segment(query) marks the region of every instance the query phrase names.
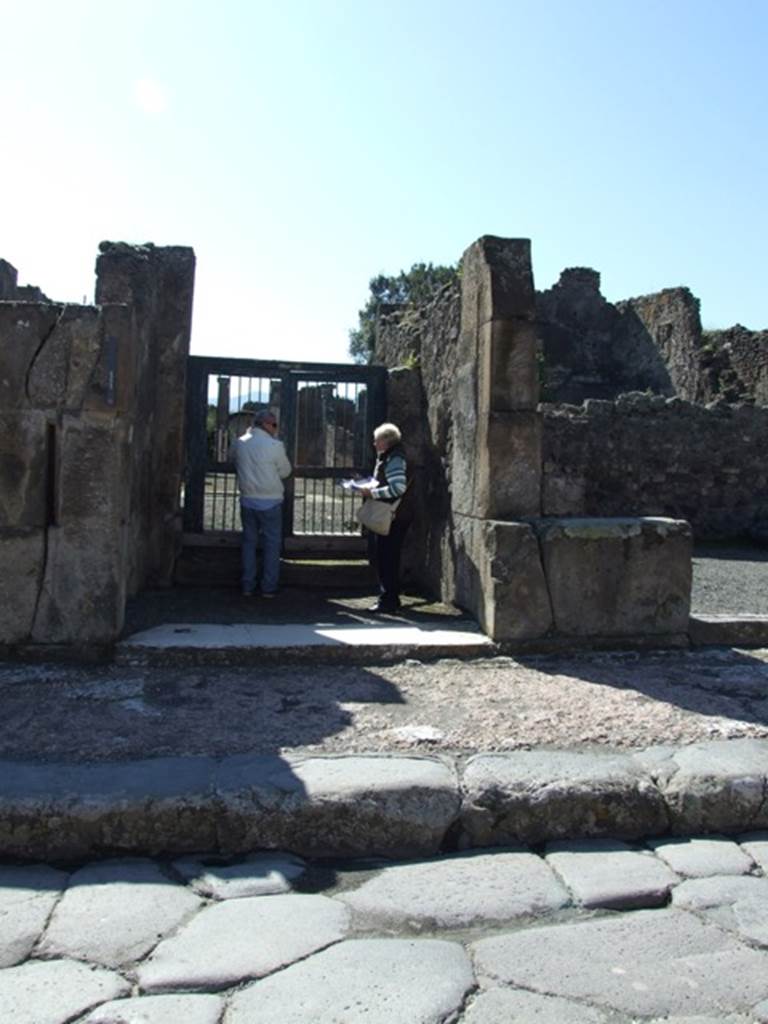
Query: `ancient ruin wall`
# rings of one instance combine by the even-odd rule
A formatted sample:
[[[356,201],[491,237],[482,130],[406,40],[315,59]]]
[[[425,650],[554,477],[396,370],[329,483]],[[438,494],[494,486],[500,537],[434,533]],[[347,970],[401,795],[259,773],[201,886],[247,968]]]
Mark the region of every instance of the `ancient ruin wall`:
[[[702,399],[707,402],[717,396],[733,402],[751,400],[763,405],[768,405],[768,331],[751,331],[738,324],[728,330],[704,331],[700,354],[702,385],[701,389]]]
[[[611,304],[600,293],[600,274],[588,268],[564,269],[558,282],[548,290],[537,293],[537,328],[540,340],[542,397],[545,401],[578,404],[587,399],[611,399],[636,390],[702,403],[720,399],[730,402],[752,401],[768,404],[768,332],[750,331],[738,325],[723,331],[702,331],[698,299],[685,287],[677,287]]]
[[[547,516],[585,516],[660,515],[689,520],[697,540],[744,537],[768,541],[768,407],[719,403],[709,407],[642,394],[629,394],[613,402],[592,400],[579,407],[543,405],[543,514]]]
[[[614,304],[607,301],[600,292],[600,274],[588,268],[572,268],[563,271],[558,283],[536,296],[537,328],[542,348],[542,397],[544,401],[578,404],[589,398],[612,399],[623,393],[642,390],[669,396],[676,395],[692,401],[702,399],[700,354],[702,339],[698,300],[685,288],[675,288]]]
[[[191,276],[194,260],[191,250],[181,250],[176,260],[171,252],[159,256],[162,273],[152,272],[145,295],[133,294],[130,305],[103,291],[99,307],[0,300],[0,571],[4,599],[0,605],[0,646],[109,643],[122,627],[126,595],[146,583],[159,564],[153,551],[164,545],[174,551],[174,516],[153,517],[153,482],[161,495],[175,485],[177,496],[180,471],[177,441],[182,425],[173,423],[176,384],[183,379],[189,333],[189,302],[177,303],[173,284],[180,273],[191,299]],[[157,399],[161,405],[161,416],[154,418],[150,406]],[[109,279],[110,267],[102,265],[100,285]],[[165,338],[176,339],[159,354],[155,351]],[[166,390],[174,392],[170,403],[161,402]]]

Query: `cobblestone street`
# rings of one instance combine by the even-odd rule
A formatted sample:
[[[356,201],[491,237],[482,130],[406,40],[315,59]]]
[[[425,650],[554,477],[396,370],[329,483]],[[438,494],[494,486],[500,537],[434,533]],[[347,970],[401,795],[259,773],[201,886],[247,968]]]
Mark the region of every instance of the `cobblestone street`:
[[[5,866],[0,871],[0,1020],[9,1024],[360,1024],[503,1024],[629,1024],[636,1021],[721,1022],[749,1024],[768,1020],[768,831],[737,838],[661,839],[644,844],[599,841],[553,842],[534,852],[526,847],[479,851],[418,862],[307,862],[288,854],[262,853],[234,862],[196,856],[165,863],[148,859],[108,860],[69,870],[43,865]]]

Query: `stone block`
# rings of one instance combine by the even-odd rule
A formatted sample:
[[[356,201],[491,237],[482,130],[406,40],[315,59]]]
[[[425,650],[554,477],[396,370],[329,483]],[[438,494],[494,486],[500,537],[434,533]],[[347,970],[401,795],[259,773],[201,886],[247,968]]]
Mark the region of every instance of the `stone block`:
[[[677,1020],[679,1024],[726,1023],[723,1007],[748,1007],[764,997],[768,986],[768,953],[747,947],[738,936],[676,909],[644,910],[510,932],[478,940],[469,947],[479,976],[493,978],[496,984],[578,1000],[580,1005],[603,1007],[607,1020]],[[542,1020],[563,1021],[568,1017],[553,1016]],[[591,1017],[580,1015],[572,1019],[587,1022]],[[517,1019],[537,1020],[534,1016]]]
[[[44,865],[0,865],[0,919],[2,923],[2,945],[0,949],[0,969],[10,967],[27,960],[44,932],[52,912],[68,880],[67,874]]]
[[[438,860],[393,865],[352,891],[341,894],[339,898],[353,909],[358,921],[370,927],[371,923],[396,930],[406,927],[463,928],[483,924],[507,922],[515,918],[529,918],[560,910],[569,904],[570,898],[555,873],[537,856],[523,846],[500,851],[480,851],[444,857]]]
[[[637,851],[625,843],[615,840],[567,840],[548,844],[546,848],[546,860],[583,907],[622,910],[664,906],[667,902],[671,890],[679,881],[678,875],[659,859],[645,851]]]
[[[647,517],[543,520],[535,526],[539,537],[557,633],[576,636],[648,636],[682,634],[687,631],[690,608],[692,533],[686,521]]]
[[[458,366],[453,391],[453,441],[451,457],[451,498],[453,511],[469,516],[480,514],[476,480],[478,469],[478,418],[477,395],[477,365],[474,360]]]
[[[535,296],[531,263],[530,239],[507,239],[488,235],[480,238],[465,251],[462,260],[461,288],[462,292],[462,328],[474,329],[492,320],[522,319],[532,321],[535,317]]]
[[[45,547],[45,535],[43,530],[27,530],[2,528],[0,532],[0,578],[3,582],[3,599],[0,603],[0,643],[11,646],[26,642],[32,633],[44,563]]]
[[[508,519],[539,515],[541,506],[541,445],[542,441],[541,420],[536,412],[495,412],[480,416],[476,457],[477,463],[475,474],[475,514],[485,518]]]
[[[251,979],[282,972],[284,968],[344,939],[348,930],[349,912],[341,903],[322,895],[297,895],[278,895],[267,898],[251,897],[210,905],[157,945],[151,956],[138,967],[137,976],[142,991],[207,990],[229,988]]]
[[[11,302],[0,304],[0,408],[5,412],[16,409],[29,409],[38,403],[33,394],[31,380],[38,351],[44,340],[53,330],[62,307],[45,306],[34,303]]]
[[[203,901],[183,885],[168,878],[157,864],[143,858],[110,860],[87,865],[75,872],[68,881],[66,892],[57,903],[38,948],[43,959],[69,959],[93,963],[112,968],[130,967],[154,949],[160,939],[166,937],[203,906]]]
[[[227,1007],[226,1024],[304,1024],[309,1021],[345,1024],[432,1024],[457,1020],[469,993],[476,985],[469,956],[459,943],[425,938],[351,938],[293,964],[235,992]]]
[[[754,869],[754,861],[735,841],[722,836],[688,837],[678,839],[663,838],[649,840],[648,846],[679,875],[692,878],[699,877],[748,874]]]
[[[690,617],[688,631],[690,641],[693,646],[719,645],[728,646],[768,646],[768,615],[705,615],[697,614]]]
[[[31,960],[24,964],[4,970],[0,975],[0,1020],[17,1024],[61,1024],[66,1021],[80,1020],[94,1005],[131,994],[131,985],[118,973],[88,964],[65,960],[49,961]]]
[[[637,761],[651,773],[669,808],[671,832],[676,835],[691,835],[707,833],[729,834],[750,829],[768,828],[768,802],[764,799],[768,780],[768,740],[734,739],[696,744],[673,751],[661,751],[659,755],[653,748],[633,756]]]
[[[110,642],[120,633],[124,617],[126,588],[125,524],[130,511],[126,443],[123,428],[112,421],[89,422],[84,416],[64,417],[59,454],[59,488],[54,527],[49,530],[45,578],[32,640],[39,643]]]
[[[81,409],[86,389],[99,355],[101,344],[101,325],[99,312],[95,307],[67,305],[59,308],[59,313],[51,329],[41,341],[29,369],[27,390],[31,404],[40,409],[64,408],[70,411]]]
[[[535,326],[529,322],[517,320],[493,320],[481,326],[478,330],[479,387],[478,400],[481,412],[507,412],[535,409],[539,399],[539,373],[537,357],[538,345]]]
[[[636,839],[646,836],[662,834],[667,830],[668,818],[663,798],[648,773],[629,756],[558,751],[478,755],[468,760],[463,777],[464,796],[461,822],[468,846],[489,846],[520,842],[535,844],[550,840],[590,838]]]
[[[212,793],[213,761],[205,758],[158,758],[145,761],[85,765],[0,763],[0,855],[8,858],[54,862],[80,859],[112,853],[134,853],[150,856],[166,853],[179,854],[217,848],[216,803]]]
[[[484,631],[497,642],[536,638],[547,634],[552,624],[552,613],[537,540],[530,524],[475,519],[470,517],[454,516],[454,531],[456,543],[456,601],[477,617]]]
[[[216,790],[225,810],[218,834],[223,852],[238,853],[256,849],[286,849],[303,856],[361,856],[376,855],[398,857],[429,855],[438,851],[448,829],[458,815],[460,799],[454,770],[437,758],[359,756],[315,758],[294,761],[279,757],[243,755],[225,759],[217,775]]]
[[[36,410],[18,411],[0,413],[0,530],[9,528],[18,529],[43,528],[47,521],[48,423],[45,414]]]
[[[101,317],[98,344],[91,356],[89,377],[82,382],[83,396],[83,409],[90,412],[105,413],[111,416],[133,412],[135,406],[138,377],[138,346],[133,311],[125,305],[106,305],[101,308]]]

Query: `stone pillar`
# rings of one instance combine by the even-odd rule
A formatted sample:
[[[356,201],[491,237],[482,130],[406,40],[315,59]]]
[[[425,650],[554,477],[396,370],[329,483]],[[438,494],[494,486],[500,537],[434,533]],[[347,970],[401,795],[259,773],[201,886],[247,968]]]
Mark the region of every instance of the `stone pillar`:
[[[180,491],[184,470],[184,415],[186,396],[186,367],[190,341],[195,263],[194,251],[187,247],[156,247],[151,244],[136,246],[123,243],[101,242],[97,266],[96,303],[126,303],[133,308],[139,347],[135,450],[143,455],[142,465],[137,468],[139,491],[134,512],[132,537],[135,559],[129,581],[130,594],[145,585],[170,586],[180,539]]]
[[[534,291],[529,240],[484,236],[467,249],[462,260],[462,311],[458,361],[454,392],[454,424],[452,474],[452,506],[456,554],[456,600],[475,614],[488,633],[497,641],[543,636],[551,626],[551,612],[536,537],[526,524],[504,522],[541,514],[541,423],[537,408],[539,389]],[[514,563],[514,573],[503,567],[505,557]]]
[[[541,464],[541,425],[536,409],[539,398],[535,304],[529,240],[521,239],[506,240],[486,235],[467,249],[462,260],[462,316],[456,384],[454,391],[455,431],[453,451],[453,511],[482,518],[507,519],[540,514]]]

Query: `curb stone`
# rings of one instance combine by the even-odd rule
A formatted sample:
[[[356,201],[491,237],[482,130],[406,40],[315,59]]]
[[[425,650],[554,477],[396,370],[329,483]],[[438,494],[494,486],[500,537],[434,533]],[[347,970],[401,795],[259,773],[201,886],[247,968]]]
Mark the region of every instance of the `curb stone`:
[[[449,850],[596,838],[635,840],[651,836],[744,833],[768,828],[768,740],[717,740],[681,748],[650,748],[630,754],[539,751],[475,755],[462,768],[451,757],[377,754],[289,758],[241,755],[225,758],[167,758],[130,762],[73,765],[0,762],[0,855],[21,860],[64,861],[128,854],[181,856],[206,851],[227,856],[275,848],[302,856],[415,858]]]

